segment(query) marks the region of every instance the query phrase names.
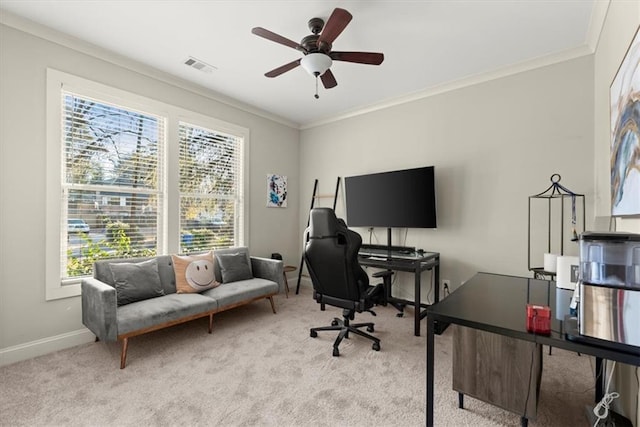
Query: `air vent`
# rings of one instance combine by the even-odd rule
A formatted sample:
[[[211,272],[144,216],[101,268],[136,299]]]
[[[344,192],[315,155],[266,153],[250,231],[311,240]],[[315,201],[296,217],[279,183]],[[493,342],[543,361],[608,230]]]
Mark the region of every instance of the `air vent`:
[[[188,57],[184,62],[184,64],[200,71],[207,73],[211,73],[217,68],[200,60],[193,57]]]

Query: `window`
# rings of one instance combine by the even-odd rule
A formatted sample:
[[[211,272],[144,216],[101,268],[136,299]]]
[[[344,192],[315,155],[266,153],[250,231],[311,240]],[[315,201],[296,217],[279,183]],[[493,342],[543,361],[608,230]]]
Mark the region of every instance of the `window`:
[[[247,244],[244,238],[246,223],[244,203],[248,131],[195,113],[53,70],[47,70],[47,159],[46,296],[48,300],[79,295],[81,278],[92,275],[93,262],[99,259],[122,258],[172,253],[186,253]]]
[[[242,139],[231,135],[226,135],[212,130],[181,122],[179,126],[180,154],[180,209],[181,251],[185,253],[232,246],[239,231],[237,226],[242,215],[242,175],[241,171],[242,147]]]
[[[98,259],[156,255],[158,251],[157,236],[161,235],[160,220],[163,203],[163,194],[160,190],[163,179],[162,170],[164,147],[164,118],[95,100],[62,90],[63,116],[61,190],[61,248],[60,257],[62,282],[92,274],[93,262]]]

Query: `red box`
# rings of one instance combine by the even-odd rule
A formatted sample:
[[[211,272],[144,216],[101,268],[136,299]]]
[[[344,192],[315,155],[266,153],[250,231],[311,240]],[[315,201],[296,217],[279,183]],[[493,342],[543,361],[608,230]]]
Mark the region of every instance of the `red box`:
[[[550,325],[551,321],[551,311],[549,306],[536,305],[532,304],[527,304],[526,308],[527,312],[527,331],[537,334],[549,335],[551,331]]]

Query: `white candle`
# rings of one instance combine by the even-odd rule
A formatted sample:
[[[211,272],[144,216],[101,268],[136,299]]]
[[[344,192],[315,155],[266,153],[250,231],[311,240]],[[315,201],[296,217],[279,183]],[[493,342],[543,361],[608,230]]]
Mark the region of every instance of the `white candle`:
[[[549,253],[545,253],[544,256],[544,269],[545,271],[555,273],[557,269],[557,259],[558,255]]]
[[[559,256],[557,259],[557,276],[556,281],[557,287],[572,290],[574,290],[577,280],[579,264],[579,258],[576,256]]]

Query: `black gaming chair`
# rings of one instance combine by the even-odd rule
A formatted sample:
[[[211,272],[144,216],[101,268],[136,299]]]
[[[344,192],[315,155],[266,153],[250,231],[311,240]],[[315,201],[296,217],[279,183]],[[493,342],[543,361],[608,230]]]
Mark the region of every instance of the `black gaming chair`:
[[[342,340],[349,337],[349,332],[373,340],[372,350],[380,351],[380,339],[358,329],[366,326],[368,332],[374,332],[374,323],[364,323],[350,324],[356,312],[368,311],[375,315],[371,310],[377,298],[384,299],[383,285],[369,286],[369,278],[358,262],[358,252],[362,241],[358,234],[348,229],[344,221],[336,217],[334,211],[328,208],[315,208],[311,210],[309,227],[306,232],[308,238],[305,249],[304,259],[314,287],[314,299],[320,304],[323,311],[325,304],[343,308],[343,319],[334,318],[330,326],[310,328],[310,337],[317,337],[317,331],[335,330],[340,331],[333,345],[333,356],[339,356],[338,347]]]

